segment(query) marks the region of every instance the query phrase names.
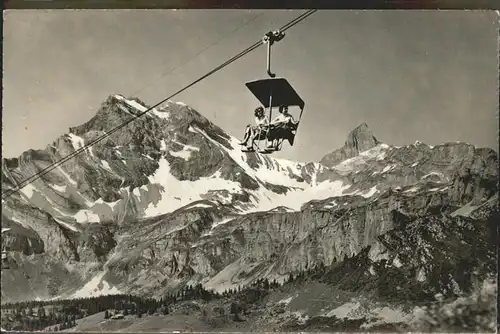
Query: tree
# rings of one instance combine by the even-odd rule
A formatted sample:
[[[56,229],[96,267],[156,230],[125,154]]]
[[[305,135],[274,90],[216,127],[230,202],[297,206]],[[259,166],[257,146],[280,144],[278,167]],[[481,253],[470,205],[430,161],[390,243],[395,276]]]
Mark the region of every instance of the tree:
[[[38,319],[41,319],[45,316],[43,315],[42,314],[42,310],[44,310],[44,308],[42,307],[38,307],[37,310],[37,315]],[[44,311],[43,313],[45,313]]]
[[[201,296],[202,300],[206,301],[210,301],[212,298],[212,296],[209,291],[203,290],[201,292]]]
[[[270,286],[269,281],[266,277],[264,280],[263,287],[265,290],[269,290]]]

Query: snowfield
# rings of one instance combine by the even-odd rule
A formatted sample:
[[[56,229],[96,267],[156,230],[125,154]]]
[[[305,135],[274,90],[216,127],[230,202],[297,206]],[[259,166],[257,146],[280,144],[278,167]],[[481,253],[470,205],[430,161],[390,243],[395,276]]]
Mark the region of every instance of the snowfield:
[[[280,206],[285,206],[292,210],[299,211],[303,204],[314,199],[325,199],[329,197],[342,196],[344,191],[351,186],[340,181],[324,181],[311,186],[304,182],[300,182],[289,175],[300,176],[302,164],[285,160],[268,157],[256,156],[260,163],[259,168],[255,169],[251,168],[247,161],[247,154],[239,150],[238,140],[232,136],[230,143],[233,149],[229,149],[212,139],[202,130],[196,127],[190,127],[190,131],[202,135],[215,145],[228,154],[248,175],[256,180],[261,186],[256,190],[246,190],[251,196],[251,205],[240,208],[240,213],[246,213],[271,210]],[[144,213],[144,217],[151,217],[171,212],[185,206],[194,201],[201,200],[203,195],[210,191],[219,190],[226,190],[232,193],[242,193],[244,190],[239,183],[219,178],[217,172],[209,177],[205,177],[195,181],[180,181],[173,176],[170,171],[170,164],[164,157],[159,160],[159,167],[149,180],[152,185],[158,185],[161,189],[161,199],[156,203],[150,203]],[[184,159],[189,159],[189,151],[200,150],[188,145],[183,145],[185,150],[169,153]],[[266,183],[283,186],[289,189],[285,194],[278,194],[267,188]],[[372,196],[376,191],[375,186],[364,196]]]
[[[70,298],[82,298],[95,297],[103,295],[121,294],[120,290],[115,287],[111,287],[108,282],[103,279],[103,277],[105,274],[103,271],[95,276],[80,289],[73,294]]]

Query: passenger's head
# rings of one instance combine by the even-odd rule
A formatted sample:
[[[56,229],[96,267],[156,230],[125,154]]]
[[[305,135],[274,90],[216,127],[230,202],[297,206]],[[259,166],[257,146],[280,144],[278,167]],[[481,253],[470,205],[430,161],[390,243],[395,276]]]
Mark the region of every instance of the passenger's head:
[[[283,114],[288,114],[288,106],[284,105],[280,105],[279,108],[279,112]]]
[[[264,109],[261,107],[259,107],[254,110],[254,114],[256,117],[261,118],[264,116]]]

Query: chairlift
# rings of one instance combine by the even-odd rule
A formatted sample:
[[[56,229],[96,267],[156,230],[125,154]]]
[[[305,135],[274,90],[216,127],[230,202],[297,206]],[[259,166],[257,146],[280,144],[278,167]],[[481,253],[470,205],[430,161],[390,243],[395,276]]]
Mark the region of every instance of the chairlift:
[[[271,54],[271,47],[273,43],[280,40],[284,37],[284,33],[278,30],[267,33],[264,37],[262,42],[267,43],[267,73],[271,78],[257,80],[249,82],[245,84],[250,91],[258,100],[265,110],[268,109],[268,119],[271,123],[273,109],[282,106],[286,106],[292,112],[291,108],[298,108],[300,111],[296,124],[288,124],[284,126],[269,125],[264,129],[261,128],[259,133],[255,140],[254,146],[252,150],[256,148],[259,153],[267,154],[281,150],[284,140],[287,140],[291,146],[293,146],[295,137],[302,115],[305,105],[305,103],[290,84],[285,78],[276,78],[275,74],[271,72],[270,66]],[[265,147],[261,148],[261,141],[266,141]],[[243,150],[248,152],[250,150]]]

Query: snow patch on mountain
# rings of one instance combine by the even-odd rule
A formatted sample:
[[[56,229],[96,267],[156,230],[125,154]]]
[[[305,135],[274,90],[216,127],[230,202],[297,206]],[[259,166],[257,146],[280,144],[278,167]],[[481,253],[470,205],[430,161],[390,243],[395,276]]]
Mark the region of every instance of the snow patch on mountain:
[[[29,199],[31,199],[32,198],[35,191],[37,191],[37,189],[33,186],[34,185],[30,183],[26,185],[21,189],[21,193],[22,193]]]
[[[112,96],[119,100],[124,102],[130,106],[142,112],[146,111],[148,109],[135,101],[127,99],[123,96],[118,94],[116,94]]]
[[[67,189],[67,185],[61,186],[53,184],[48,185],[53,189],[61,193],[65,193]]]
[[[104,160],[101,160],[101,163],[105,169],[112,172],[112,170],[108,162]]]
[[[449,181],[447,177],[443,174],[438,172],[431,172],[427,174],[421,177],[423,178],[420,179],[426,179],[430,178],[434,176],[438,178],[439,180],[447,182]]]
[[[84,146],[84,139],[72,133],[69,133],[68,136],[70,139],[72,143],[74,150],[77,150]]]
[[[409,320],[409,316],[401,310],[387,307],[388,306],[382,307],[377,307],[371,310],[372,319],[369,321],[361,325],[361,328],[365,328],[364,329],[385,324],[389,324],[396,323],[406,322]]]
[[[78,232],[78,228],[77,230],[75,227],[68,223],[55,217],[53,217],[55,221],[61,225],[62,225],[67,228],[75,232]]]
[[[169,153],[173,156],[179,157],[185,159],[183,160],[188,160],[191,156],[191,152],[194,151],[199,151],[199,148],[193,146],[180,143],[176,141],[174,142],[176,143],[183,146],[183,149],[180,151],[170,151]]]
[[[277,302],[277,304],[282,304],[286,305],[290,304],[290,302],[296,297],[292,296],[285,299],[282,299]]]
[[[133,115],[128,109],[123,106],[119,104],[118,103],[118,108],[124,112],[129,113],[127,114],[131,114]]]
[[[324,316],[328,317],[332,317],[334,316],[340,319],[346,318],[351,319],[359,319],[364,317],[364,315],[362,314],[357,314],[357,310],[361,307],[361,303],[352,301],[344,304],[324,314]]]
[[[132,194],[136,196],[136,197],[140,199],[141,197],[141,195],[140,190],[142,189],[146,191],[148,190],[147,187],[142,186],[139,188],[134,188],[132,192]]]
[[[109,283],[105,280],[103,278],[105,274],[104,272],[98,274],[80,289],[73,294],[70,298],[84,298],[95,297],[103,295],[108,295],[121,294],[121,291],[115,287],[111,287]]]
[[[344,174],[349,173],[355,171],[359,167],[366,165],[369,160],[375,160],[379,161],[384,159],[389,146],[385,144],[380,144],[365,151],[361,152],[356,156],[345,160],[334,166],[333,165],[333,169]]]
[[[201,236],[207,236],[212,234],[215,229],[219,226],[221,226],[235,219],[233,218],[235,217],[229,217],[231,218],[226,218],[219,221],[214,222],[211,227],[211,229],[207,232],[206,232]],[[197,246],[195,245],[197,244],[193,245],[193,248]]]
[[[374,186],[371,188],[366,192],[362,193],[362,196],[366,198],[368,198],[372,196],[378,192],[378,190],[376,186]]]
[[[471,212],[474,211],[477,207],[470,202],[468,203],[456,210],[450,214],[453,217],[458,216],[462,216],[466,217],[470,216]]]
[[[372,197],[374,195],[379,191],[377,187],[375,186],[374,186],[367,190],[359,189],[352,192],[345,193],[344,195],[352,195],[350,196],[358,195],[362,196],[366,198]]]
[[[100,198],[94,202],[93,205],[98,204],[102,204],[107,205],[112,209],[122,200],[120,199],[113,202],[106,202],[101,198]]]
[[[421,187],[415,186],[414,186],[410,187],[411,188],[405,190],[404,192],[407,193],[416,192],[421,189],[419,188]]]
[[[191,146],[193,145],[184,144],[178,141],[172,141],[175,143],[179,145],[183,146],[183,150],[192,151],[198,151],[201,150],[197,147]]]
[[[75,218],[78,223],[88,223],[93,222],[91,223],[96,223],[100,222],[100,216],[96,214],[90,210],[86,209],[85,209],[78,211],[73,217]]]
[[[277,207],[285,206],[295,211],[300,211],[304,204],[312,200],[323,200],[332,197],[338,197],[343,195],[345,190],[351,187],[338,180],[334,181],[329,180],[320,183],[316,186],[303,189],[294,189],[290,190],[285,194],[279,194],[269,191],[261,190],[254,191],[256,210],[259,211],[269,211]]]
[[[169,113],[164,111],[160,111],[155,108],[152,111],[153,115],[154,115],[160,118],[167,120],[169,119],[170,115]]]
[[[144,112],[150,109],[133,100],[128,99],[121,95],[117,94],[116,94],[112,96],[141,112]],[[170,116],[168,112],[160,111],[155,108],[154,108],[150,110],[149,111],[146,115],[153,115],[163,119],[167,119],[168,120]],[[119,106],[124,111],[128,112],[128,110],[125,110]]]
[[[194,202],[184,207],[185,209],[202,208],[211,208],[215,206],[214,204],[209,204],[206,202]]]
[[[164,139],[163,138],[160,142],[160,151],[166,151],[167,149],[167,147]]]
[[[227,290],[231,289],[235,289],[243,283],[235,278],[243,271],[248,271],[253,268],[247,268],[240,263],[240,260],[236,260],[236,261],[227,266],[206,282],[203,284],[206,289],[215,291],[221,293]],[[233,281],[236,282],[238,283],[233,283]]]
[[[396,168],[396,165],[389,165],[385,167],[384,168],[381,173],[385,173],[393,170]]]
[[[204,194],[211,190],[227,190],[233,192],[239,192],[241,188],[240,184],[236,182],[221,179],[205,177],[195,181],[184,180],[180,181],[171,174],[170,169],[170,164],[165,158],[161,158],[159,162],[159,167],[153,175],[148,177],[150,183],[158,185],[162,188],[160,200],[156,204],[150,203],[144,213],[145,217],[151,217],[170,212],[187,205],[192,202],[198,200],[202,200],[201,194]]]

